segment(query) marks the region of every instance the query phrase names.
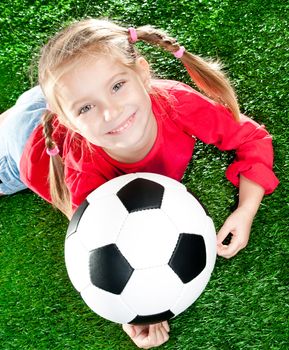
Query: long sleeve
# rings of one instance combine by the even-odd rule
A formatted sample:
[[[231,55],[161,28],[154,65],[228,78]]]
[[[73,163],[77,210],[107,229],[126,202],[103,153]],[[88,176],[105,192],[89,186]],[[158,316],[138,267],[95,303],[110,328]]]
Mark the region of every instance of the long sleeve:
[[[272,138],[263,125],[260,125],[242,114],[239,122],[235,121],[230,113],[225,107],[205,98],[200,94],[185,85],[181,84],[181,93],[177,95],[178,105],[179,123],[181,123],[184,131],[208,144],[213,144],[221,150],[235,150],[235,159],[226,172],[227,177],[235,186],[239,186],[239,176],[240,174],[257,183],[265,189],[265,194],[272,193],[279,183],[272,169],[273,165],[273,157]]]

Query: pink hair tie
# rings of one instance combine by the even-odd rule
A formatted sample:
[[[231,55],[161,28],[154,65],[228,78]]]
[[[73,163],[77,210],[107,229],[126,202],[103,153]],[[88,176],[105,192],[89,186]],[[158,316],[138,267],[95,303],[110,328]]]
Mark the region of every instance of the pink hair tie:
[[[50,156],[57,156],[55,155],[59,154],[59,147],[58,149],[57,144],[55,147],[51,149],[47,148],[46,149],[46,153]]]
[[[130,42],[132,43],[134,43],[138,40],[137,35],[136,29],[132,27],[131,27],[129,28],[128,29],[129,34],[130,38]]]
[[[185,49],[182,45],[177,51],[173,52],[173,55],[177,58],[181,58],[183,55],[185,51]]]

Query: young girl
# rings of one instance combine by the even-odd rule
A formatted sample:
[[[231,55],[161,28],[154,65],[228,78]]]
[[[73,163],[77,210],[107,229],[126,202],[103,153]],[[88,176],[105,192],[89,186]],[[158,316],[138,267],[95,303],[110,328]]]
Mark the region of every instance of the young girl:
[[[270,135],[264,128],[240,113],[234,91],[218,66],[190,53],[163,32],[149,26],[126,29],[108,21],[88,19],[72,24],[52,38],[42,50],[39,65],[39,86],[23,94],[14,107],[2,116],[0,128],[0,193],[9,194],[28,187],[56,206],[70,218],[73,212],[92,190],[114,177],[131,172],[154,172],[181,180],[192,155],[196,139],[215,145],[221,150],[236,150],[236,160],[227,168],[226,177],[239,188],[239,206],[226,220],[217,237],[219,255],[228,258],[233,256],[247,244],[252,222],[264,194],[270,194],[279,183],[272,170],[273,155]],[[148,62],[137,52],[134,43],[138,40],[161,47],[172,54],[183,63],[194,82],[208,97],[204,96],[185,84],[174,81],[152,79]],[[139,347],[147,348],[160,345],[168,339],[169,325],[164,322],[156,325],[142,326],[123,325],[124,329]],[[233,236],[228,246],[222,243],[230,232]]]

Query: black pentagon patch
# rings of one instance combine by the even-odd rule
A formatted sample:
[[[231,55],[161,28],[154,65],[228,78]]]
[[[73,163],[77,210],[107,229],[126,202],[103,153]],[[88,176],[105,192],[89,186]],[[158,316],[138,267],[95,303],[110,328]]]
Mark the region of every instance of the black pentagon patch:
[[[202,236],[196,234],[192,234],[182,233],[179,237],[176,247],[173,253],[169,262],[169,265],[182,281],[184,283],[188,283],[196,277],[202,272],[206,265],[206,249],[204,240]]]
[[[167,320],[175,316],[170,310],[164,312],[156,314],[143,316],[136,316],[133,320],[129,322],[129,324],[140,325],[152,324],[162,322]]]
[[[117,295],[121,293],[125,287],[128,281],[134,270],[127,261],[122,254],[115,244],[110,244],[105,246],[98,248],[90,252],[89,260],[90,278],[93,285],[104,290]]]
[[[89,204],[89,202],[85,199],[77,209],[73,215],[68,226],[66,234],[66,239],[70,236],[77,231],[78,225],[82,216]]]
[[[117,195],[129,213],[147,209],[158,209],[161,207],[164,191],[164,187],[158,183],[153,181],[141,178],[136,178],[138,179],[133,180],[120,189],[117,193]]]

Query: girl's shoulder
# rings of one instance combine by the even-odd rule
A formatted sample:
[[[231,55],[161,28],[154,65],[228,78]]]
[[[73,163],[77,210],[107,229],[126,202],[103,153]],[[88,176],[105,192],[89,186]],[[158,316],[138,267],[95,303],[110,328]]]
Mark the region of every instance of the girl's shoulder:
[[[160,100],[164,100],[171,104],[175,101],[183,102],[188,101],[188,102],[199,101],[210,102],[210,103],[214,102],[201,93],[196,90],[192,87],[182,82],[173,80],[157,79],[153,79],[151,85],[152,89],[150,94]]]
[[[194,109],[197,108],[198,109],[203,107],[207,108],[216,104],[216,103],[196,90],[192,87],[182,82],[171,80],[157,79],[159,80],[152,80],[152,88],[150,93],[154,110],[155,109],[166,110],[170,115],[173,111],[174,113],[181,112],[181,114],[188,113],[191,115]]]
[[[196,91],[190,86],[182,82],[173,80],[159,79],[152,79],[152,83],[151,84],[153,93],[154,91],[161,92],[166,92],[170,94],[181,92],[195,93]]]

